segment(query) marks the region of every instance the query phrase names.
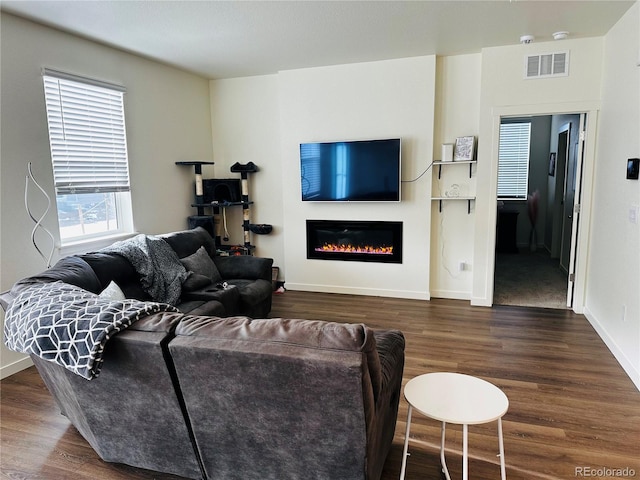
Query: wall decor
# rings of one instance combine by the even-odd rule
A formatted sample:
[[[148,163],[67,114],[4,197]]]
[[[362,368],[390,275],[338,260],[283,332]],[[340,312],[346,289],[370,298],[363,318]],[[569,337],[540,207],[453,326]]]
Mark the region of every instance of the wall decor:
[[[553,177],[555,176],[556,164],[556,153],[554,152],[550,153],[549,164],[548,175]]]
[[[638,180],[640,171],[640,158],[630,158],[627,162],[627,171],[626,178],[633,180]]]
[[[474,159],[475,149],[475,137],[473,136],[457,137],[456,139],[454,151],[454,161],[471,161]]]

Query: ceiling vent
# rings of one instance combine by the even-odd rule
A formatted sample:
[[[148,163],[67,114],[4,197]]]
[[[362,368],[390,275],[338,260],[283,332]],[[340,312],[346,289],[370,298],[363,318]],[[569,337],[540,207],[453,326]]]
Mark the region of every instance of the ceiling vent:
[[[525,79],[542,78],[568,76],[569,64],[569,51],[536,55],[529,55],[525,56]]]

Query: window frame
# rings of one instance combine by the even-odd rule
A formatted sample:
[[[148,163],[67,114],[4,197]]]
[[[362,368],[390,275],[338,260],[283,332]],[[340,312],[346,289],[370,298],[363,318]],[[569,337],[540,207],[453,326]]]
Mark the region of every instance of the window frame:
[[[42,72],[47,125],[53,174],[59,237],[62,247],[134,233],[130,185],[124,101],[125,88],[119,85],[45,68]],[[64,235],[60,211],[61,197],[72,194],[101,194],[114,194],[116,228],[75,235]]]

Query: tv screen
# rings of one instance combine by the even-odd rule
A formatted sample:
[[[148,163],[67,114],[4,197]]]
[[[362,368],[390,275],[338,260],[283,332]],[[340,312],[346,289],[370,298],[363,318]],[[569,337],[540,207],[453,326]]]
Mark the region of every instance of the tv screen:
[[[401,138],[391,139],[313,143],[300,143],[301,188],[303,201],[365,201],[396,202],[401,200]]]

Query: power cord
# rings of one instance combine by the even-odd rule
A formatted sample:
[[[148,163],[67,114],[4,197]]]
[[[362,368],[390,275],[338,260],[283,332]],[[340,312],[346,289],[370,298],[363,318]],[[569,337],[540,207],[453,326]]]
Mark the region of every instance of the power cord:
[[[418,180],[430,170],[434,163],[433,160],[426,168],[423,172],[414,179],[410,180],[401,180],[401,183],[412,183],[417,181]]]

